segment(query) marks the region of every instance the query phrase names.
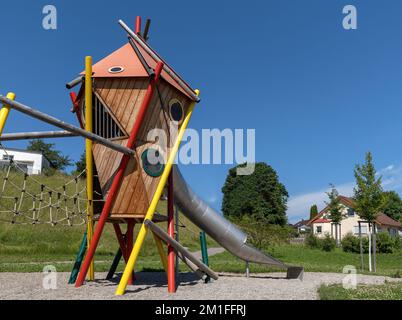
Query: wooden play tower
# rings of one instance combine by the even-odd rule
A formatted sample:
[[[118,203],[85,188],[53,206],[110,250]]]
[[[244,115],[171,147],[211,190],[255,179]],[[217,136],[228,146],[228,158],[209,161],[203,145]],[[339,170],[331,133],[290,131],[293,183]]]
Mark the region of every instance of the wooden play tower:
[[[87,65],[86,74],[91,79],[82,83],[78,95],[74,99],[75,111],[85,127],[87,117],[92,118],[91,129],[93,133],[134,151],[131,155],[123,154],[95,141],[91,147],[95,172],[93,182],[95,194],[101,194],[104,201],[103,206],[93,206],[94,219],[98,221],[76,283],[77,288],[82,285],[89,269],[104,226],[107,221],[113,223],[122,254],[127,264],[116,294],[123,294],[128,283],[132,282],[134,266],[149,227],[146,222],[157,222],[168,220],[168,235],[173,238],[173,180],[170,173],[181,139],[189,121],[195,105],[199,100],[197,91],[192,89],[146,42],[147,35],[141,33],[141,19],[137,16],[135,33],[120,20],[120,24],[129,35],[129,42],[91,67]],[[168,275],[168,292],[175,292],[174,266],[175,260],[173,247],[169,244],[167,259],[160,237],[153,231],[155,241],[165,269]],[[168,217],[155,214],[156,206],[164,190],[166,183],[168,190]],[[141,223],[141,228],[134,244],[133,237],[135,223]],[[120,227],[121,223],[127,223],[127,231],[124,238]],[[148,20],[146,30],[150,27]]]

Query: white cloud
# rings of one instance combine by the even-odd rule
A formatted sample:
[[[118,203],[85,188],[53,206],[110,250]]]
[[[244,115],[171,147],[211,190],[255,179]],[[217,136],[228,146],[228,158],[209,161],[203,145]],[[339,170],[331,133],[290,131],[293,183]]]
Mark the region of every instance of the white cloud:
[[[328,198],[326,193],[330,188],[328,187],[312,192],[289,197],[287,214],[290,222],[293,223],[301,219],[308,219],[311,205],[317,204],[319,210],[325,207],[325,202]],[[402,166],[390,165],[378,171],[378,175],[382,175],[382,185],[385,190],[389,190],[402,191]],[[354,182],[350,182],[335,186],[340,194],[346,196],[352,196],[353,194]]]
[[[301,219],[308,219],[310,210],[310,208],[313,204],[317,205],[319,210],[325,207],[325,203],[328,199],[326,192],[330,191],[330,187],[320,190],[313,192],[289,197],[287,214],[289,219],[291,223]],[[339,193],[346,196],[352,196],[353,192],[354,183],[345,183],[336,187]]]

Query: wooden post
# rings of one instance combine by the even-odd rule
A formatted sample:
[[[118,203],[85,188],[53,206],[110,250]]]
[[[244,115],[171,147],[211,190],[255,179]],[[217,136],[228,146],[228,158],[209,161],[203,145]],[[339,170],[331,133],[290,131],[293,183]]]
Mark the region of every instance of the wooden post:
[[[361,229],[361,221],[358,221],[359,234],[360,244],[360,253],[361,267],[361,271],[365,270],[364,269],[363,252],[362,236]]]
[[[373,271],[376,272],[376,224],[377,223],[373,222],[373,231],[372,235],[373,239],[372,238],[373,254]]]

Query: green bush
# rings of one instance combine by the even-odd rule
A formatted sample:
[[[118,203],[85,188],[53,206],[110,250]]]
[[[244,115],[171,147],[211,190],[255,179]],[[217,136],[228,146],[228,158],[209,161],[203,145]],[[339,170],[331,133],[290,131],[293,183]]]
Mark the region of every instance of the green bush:
[[[269,247],[273,245],[278,245],[285,244],[289,243],[289,239],[294,236],[294,229],[290,227],[271,224],[265,220],[251,215],[245,215],[241,217],[231,217],[230,220],[235,224],[241,228],[248,236],[248,241],[254,246],[259,249],[264,249]]]
[[[334,250],[336,246],[336,241],[328,234],[327,233],[323,239],[317,238],[314,234],[310,233],[306,236],[305,241],[305,245],[313,249],[319,249],[324,251],[329,252]]]
[[[320,244],[320,240],[314,234],[310,233],[306,236],[305,241],[306,246],[307,246],[314,249],[319,249],[321,248]]]
[[[321,244],[321,248],[323,251],[330,252],[334,250],[336,246],[336,241],[328,234],[326,234],[324,238],[325,239],[320,239]]]
[[[394,240],[394,247],[397,251],[398,250],[402,249],[402,247],[401,238],[398,236],[396,236]]]
[[[391,237],[388,233],[389,232],[381,232],[377,234],[377,252],[382,253],[393,253],[393,252],[395,248],[395,239]]]
[[[360,241],[359,237],[354,236],[352,233],[348,233],[342,240],[341,242],[342,248],[344,252],[359,253],[360,253]],[[363,251],[364,253],[368,253],[368,238],[366,237],[362,237],[362,241]]]

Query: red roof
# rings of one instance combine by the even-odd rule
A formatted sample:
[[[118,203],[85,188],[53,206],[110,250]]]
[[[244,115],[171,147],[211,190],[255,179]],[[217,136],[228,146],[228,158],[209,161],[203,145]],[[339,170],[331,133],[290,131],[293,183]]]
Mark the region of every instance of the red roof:
[[[93,78],[100,78],[133,77],[148,77],[148,74],[140,59],[129,42],[112,53],[93,65]],[[161,75],[163,79],[176,88],[188,97],[193,100],[179,84],[166,72],[162,69]],[[157,63],[142,47],[138,45],[137,48],[148,66],[155,70]],[[122,67],[122,71],[117,73],[113,73],[108,70],[114,67]]]
[[[401,223],[391,218],[385,214],[384,213],[380,213],[377,217],[376,219],[376,223],[380,225],[382,225],[394,227],[401,228]]]
[[[331,221],[330,219],[320,218],[316,220],[314,220],[314,223],[330,223]]]

